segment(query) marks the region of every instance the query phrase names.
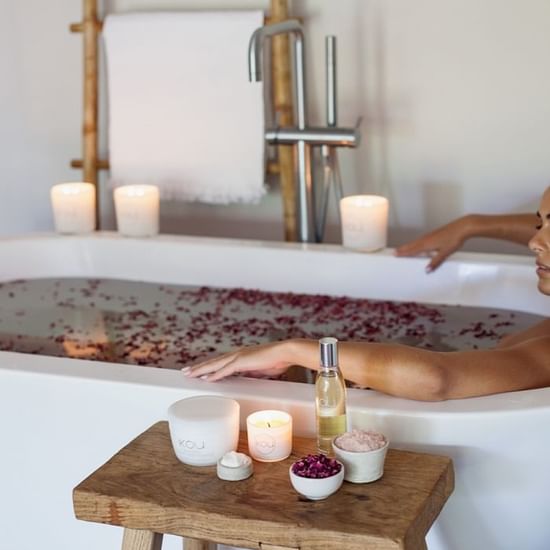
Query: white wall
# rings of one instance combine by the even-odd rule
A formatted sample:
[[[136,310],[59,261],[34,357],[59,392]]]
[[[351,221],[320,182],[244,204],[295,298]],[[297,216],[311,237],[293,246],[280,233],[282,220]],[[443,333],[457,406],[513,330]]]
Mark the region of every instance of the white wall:
[[[311,122],[324,123],[324,34],[334,34],[338,36],[340,123],[352,124],[359,113],[365,117],[363,142],[359,150],[340,153],[346,193],[379,192],[389,196],[392,204],[392,245],[466,212],[522,211],[535,209],[537,197],[550,180],[550,73],[547,69],[550,46],[550,4],[545,0],[415,0],[293,0],[293,12],[303,17],[307,28],[308,88]],[[81,37],[69,34],[68,24],[80,19],[80,2],[65,0],[45,3],[41,0],[0,0],[0,157],[2,169],[0,208],[0,235],[52,228],[48,199],[49,186],[58,181],[78,179],[79,173],[68,168],[68,159],[79,156],[81,93]],[[280,200],[276,189],[258,206],[211,207],[200,206],[172,208],[163,221],[165,231],[275,238],[282,237]],[[112,0],[104,5],[108,12],[137,9],[267,7],[268,0]],[[330,239],[338,237],[334,226]],[[110,213],[104,221],[112,225]]]

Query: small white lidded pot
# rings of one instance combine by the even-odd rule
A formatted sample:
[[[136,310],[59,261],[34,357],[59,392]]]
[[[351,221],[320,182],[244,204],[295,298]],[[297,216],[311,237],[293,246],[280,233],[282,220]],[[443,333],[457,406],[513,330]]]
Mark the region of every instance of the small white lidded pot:
[[[237,450],[239,434],[240,407],[238,402],[229,398],[218,396],[197,396],[180,400],[172,404],[168,410],[168,417],[171,440],[177,458],[183,463],[196,466],[205,466],[216,465],[226,452]]]
[[[228,481],[238,481],[246,479],[252,475],[253,471],[252,459],[247,455],[231,451],[223,455],[217,463],[217,474],[220,479]]]
[[[388,439],[381,434],[376,434],[384,438],[384,443],[381,447],[371,450],[345,450],[338,446],[339,440],[344,436],[350,435],[347,433],[335,438],[332,445],[335,457],[344,464],[345,470],[345,480],[354,483],[367,483],[375,481],[379,479],[383,476],[385,459],[389,444]],[[350,433],[360,432],[359,430],[355,430]]]

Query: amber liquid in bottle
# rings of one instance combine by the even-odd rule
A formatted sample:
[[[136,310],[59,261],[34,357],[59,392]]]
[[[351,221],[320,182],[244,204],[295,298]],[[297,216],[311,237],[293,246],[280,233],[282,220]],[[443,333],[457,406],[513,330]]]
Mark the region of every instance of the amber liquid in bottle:
[[[324,338],[320,340],[321,352],[321,366],[317,375],[315,387],[316,398],[317,443],[319,452],[326,454],[332,454],[332,442],[334,438],[346,431],[346,388],[344,379],[337,363],[337,340],[333,338]]]

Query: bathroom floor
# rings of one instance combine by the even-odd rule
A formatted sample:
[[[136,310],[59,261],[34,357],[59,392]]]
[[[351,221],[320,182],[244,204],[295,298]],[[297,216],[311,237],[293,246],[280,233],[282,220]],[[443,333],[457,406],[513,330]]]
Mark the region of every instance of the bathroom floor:
[[[46,355],[80,358],[174,369],[240,346],[294,337],[318,338],[331,335],[343,340],[389,341],[415,345],[436,350],[449,350],[491,347],[502,337],[542,320],[539,316],[511,311],[451,306],[441,306],[291,293],[277,293],[254,290],[180,286],[112,280],[60,279],[38,279],[0,284],[0,350]],[[299,374],[292,379],[308,378]]]

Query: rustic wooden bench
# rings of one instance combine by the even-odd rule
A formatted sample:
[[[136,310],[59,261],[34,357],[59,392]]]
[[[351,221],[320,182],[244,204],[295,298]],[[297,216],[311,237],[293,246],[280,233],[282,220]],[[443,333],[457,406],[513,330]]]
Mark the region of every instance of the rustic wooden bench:
[[[159,550],[163,533],[187,537],[186,548],[196,550],[208,549],[208,541],[251,549],[272,550],[355,550],[426,549],[425,536],[454,488],[452,461],[447,457],[389,449],[382,480],[369,484],[354,484],[345,482],[339,491],[323,501],[308,501],[299,496],[290,485],[288,470],[291,462],[316,450],[314,439],[294,438],[292,455],[287,460],[274,463],[254,463],[254,476],[239,482],[222,481],[216,476],[216,467],[191,467],[178,461],[173,451],[166,422],[159,422],[131,442],[75,488],[73,494],[74,509],[77,519],[125,527],[122,550]],[[241,433],[239,451],[248,452],[245,433]]]

